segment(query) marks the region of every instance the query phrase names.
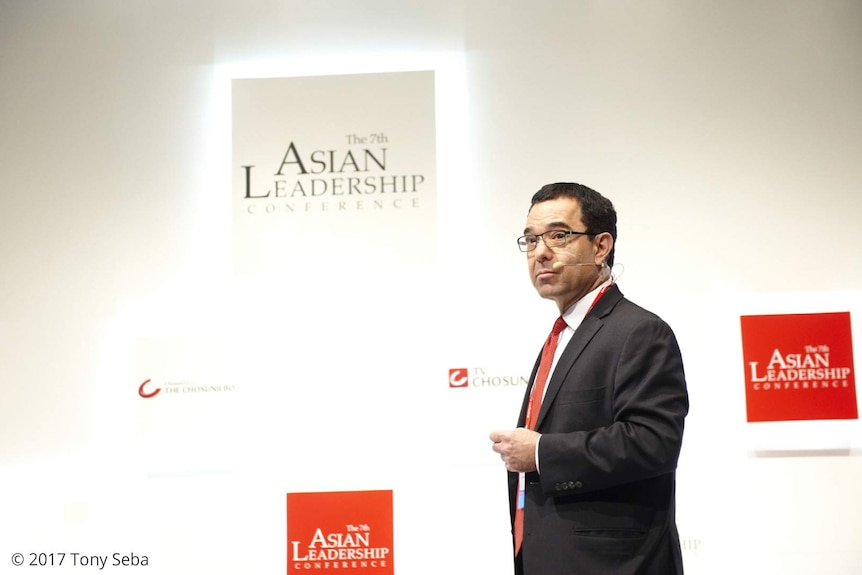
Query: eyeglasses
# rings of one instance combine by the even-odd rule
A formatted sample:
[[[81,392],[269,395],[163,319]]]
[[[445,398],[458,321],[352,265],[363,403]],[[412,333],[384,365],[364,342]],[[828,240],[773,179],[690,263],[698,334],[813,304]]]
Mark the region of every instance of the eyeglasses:
[[[519,237],[517,241],[519,248],[522,252],[529,252],[536,249],[540,238],[547,247],[562,247],[569,241],[570,236],[579,236],[583,235],[588,236],[596,235],[588,232],[581,232],[566,230],[552,230],[536,235],[530,234]]]

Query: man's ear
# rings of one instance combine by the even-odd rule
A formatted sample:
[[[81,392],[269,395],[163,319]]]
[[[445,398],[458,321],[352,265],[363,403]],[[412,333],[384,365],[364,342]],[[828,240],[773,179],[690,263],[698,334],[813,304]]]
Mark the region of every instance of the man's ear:
[[[593,242],[595,252],[594,253],[595,261],[596,265],[600,265],[607,262],[606,261],[614,245],[614,240],[612,236],[609,232],[603,232],[596,235]]]

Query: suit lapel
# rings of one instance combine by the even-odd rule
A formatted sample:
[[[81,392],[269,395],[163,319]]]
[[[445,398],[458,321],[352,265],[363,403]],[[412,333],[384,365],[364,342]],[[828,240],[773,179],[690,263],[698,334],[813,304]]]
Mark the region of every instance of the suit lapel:
[[[557,395],[575,362],[604,324],[604,319],[624,296],[614,283],[599,300],[594,307],[586,316],[569,341],[551,375],[547,390],[537,419],[535,429],[540,429],[544,418],[550,410]]]

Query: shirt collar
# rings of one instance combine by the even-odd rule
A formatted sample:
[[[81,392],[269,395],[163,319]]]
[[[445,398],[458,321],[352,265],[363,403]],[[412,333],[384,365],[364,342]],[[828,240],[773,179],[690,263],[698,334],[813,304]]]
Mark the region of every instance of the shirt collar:
[[[613,283],[612,278],[608,279],[580,299],[563,313],[562,316],[566,323],[572,330],[576,330],[583,320],[589,311],[599,293]]]

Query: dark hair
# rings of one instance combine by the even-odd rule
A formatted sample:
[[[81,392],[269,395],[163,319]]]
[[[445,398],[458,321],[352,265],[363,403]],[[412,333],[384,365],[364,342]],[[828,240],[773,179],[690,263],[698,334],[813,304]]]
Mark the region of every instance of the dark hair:
[[[613,266],[617,235],[617,216],[613,204],[608,199],[589,187],[575,183],[552,183],[544,186],[532,196],[531,207],[538,203],[564,197],[572,198],[578,201],[581,209],[581,219],[586,227],[586,231],[592,235],[607,232],[612,236],[614,243],[606,262],[609,267]]]

